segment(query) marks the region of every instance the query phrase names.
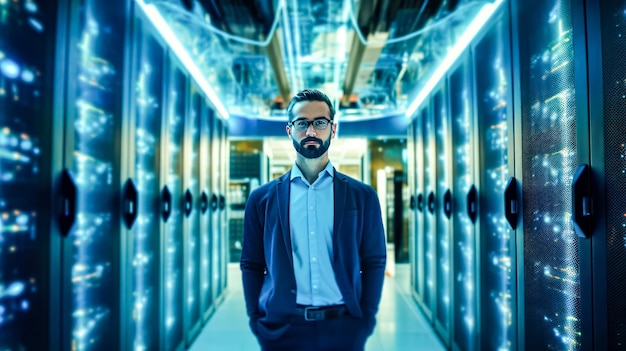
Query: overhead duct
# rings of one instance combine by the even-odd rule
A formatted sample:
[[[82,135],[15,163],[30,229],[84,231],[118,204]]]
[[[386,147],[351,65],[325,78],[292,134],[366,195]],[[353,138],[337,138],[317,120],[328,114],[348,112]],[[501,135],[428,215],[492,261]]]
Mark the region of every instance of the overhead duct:
[[[357,34],[353,35],[351,47],[346,70],[346,73],[343,86],[343,97],[341,103],[343,105],[349,105],[349,100],[354,88],[361,65],[366,47]],[[372,30],[375,25],[375,10],[379,3],[377,0],[373,0],[371,1],[360,1],[359,6],[357,20],[358,29],[366,38]]]
[[[362,35],[369,44],[365,45],[357,34],[353,36],[352,44],[343,87],[344,98],[342,104],[347,105],[355,86],[367,86],[371,75],[374,71],[382,51],[389,36],[389,31],[397,16],[400,11],[407,8],[413,8],[424,7],[429,0],[419,0],[399,1],[381,0],[379,1],[361,1],[358,11],[357,24]],[[436,1],[440,4],[441,0]]]
[[[266,52],[274,73],[275,80],[278,87],[279,93],[282,100],[283,109],[291,98],[290,93],[291,95],[289,83],[285,69],[281,47],[279,38],[278,37],[278,31],[275,31],[266,49]]]
[[[425,26],[435,13],[444,6],[448,8],[455,8],[458,3],[458,0],[414,0],[394,1],[384,0],[375,2],[362,1],[358,16],[358,25],[363,37],[368,44],[364,44],[359,36],[355,35],[353,38],[350,56],[347,67],[344,85],[344,97],[341,103],[345,106],[349,105],[349,99],[356,87],[371,86],[372,75],[377,69],[377,64],[388,39],[391,33],[395,39],[419,30]],[[405,48],[397,51],[402,52],[415,46],[416,39],[413,39],[397,46]],[[394,84],[402,77],[405,69],[400,69],[396,77]]]

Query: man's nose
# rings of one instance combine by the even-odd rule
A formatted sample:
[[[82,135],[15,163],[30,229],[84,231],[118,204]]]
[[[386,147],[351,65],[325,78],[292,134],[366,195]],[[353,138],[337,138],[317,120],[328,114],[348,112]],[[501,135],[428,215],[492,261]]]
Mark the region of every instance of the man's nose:
[[[313,125],[314,124],[310,123],[307,128],[306,133],[307,136],[315,136],[316,134],[316,130]]]

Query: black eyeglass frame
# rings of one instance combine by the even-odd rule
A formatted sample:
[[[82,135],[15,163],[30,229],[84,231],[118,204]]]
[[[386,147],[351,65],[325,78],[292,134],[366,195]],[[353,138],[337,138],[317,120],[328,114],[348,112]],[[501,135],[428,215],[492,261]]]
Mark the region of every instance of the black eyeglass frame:
[[[321,117],[323,118],[319,118],[312,120],[302,119],[298,119],[288,123],[292,127],[296,130],[301,131],[306,131],[309,127],[309,126],[313,125],[314,129],[317,130],[325,130],[334,122],[332,121],[334,120],[325,118]],[[319,121],[326,121],[327,125],[323,128],[320,128],[316,127],[315,123]],[[308,124],[307,125],[304,129],[300,129],[295,126],[295,123],[299,123],[297,122],[305,122]]]

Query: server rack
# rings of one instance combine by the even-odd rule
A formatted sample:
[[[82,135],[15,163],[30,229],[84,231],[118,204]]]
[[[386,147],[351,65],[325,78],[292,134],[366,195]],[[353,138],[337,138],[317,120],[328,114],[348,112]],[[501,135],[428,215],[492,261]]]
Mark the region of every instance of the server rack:
[[[424,129],[416,135],[417,150],[432,148],[432,124],[436,130],[434,154],[422,151],[416,151],[417,178],[423,177],[427,211],[434,212],[434,218],[424,217],[423,228],[419,223],[420,216],[415,217],[416,241],[421,235],[425,238],[423,247],[416,246],[416,256],[425,255],[424,268],[426,282],[429,269],[429,236],[437,235],[436,252],[437,275],[434,280],[438,289],[433,303],[421,305],[446,344],[455,350],[492,349],[510,349],[516,347],[515,298],[515,236],[506,219],[512,216],[505,208],[505,194],[517,195],[516,181],[507,182],[515,169],[513,127],[510,49],[508,38],[510,34],[508,6],[502,6],[489,24],[450,70],[440,88],[431,94],[429,105],[424,106],[414,122]],[[427,190],[434,174],[437,178],[436,193]],[[434,304],[437,309],[434,315],[427,309]],[[417,210],[421,202],[416,199]]]
[[[186,218],[183,229],[184,233],[185,289],[185,321],[184,325],[185,335],[185,345],[189,346],[198,334],[201,326],[200,285],[200,243],[201,239],[199,230],[201,205],[200,198],[200,153],[204,150],[200,149],[200,139],[202,111],[202,97],[197,87],[191,83],[188,105],[187,122],[185,129],[185,163],[184,182],[187,186],[184,195],[184,214]]]
[[[130,115],[127,142],[131,149],[129,162],[130,174],[124,185],[123,196],[124,223],[128,229],[126,242],[129,249],[129,288],[123,295],[129,307],[124,316],[132,321],[127,342],[123,344],[122,349],[144,350],[158,350],[160,346],[160,321],[164,319],[160,308],[162,278],[160,268],[162,263],[159,232],[160,228],[160,201],[162,157],[162,148],[163,90],[165,47],[150,33],[151,29],[144,19],[137,16],[134,20],[134,56],[131,82],[134,82]]]
[[[213,192],[213,161],[212,132],[215,118],[214,111],[207,105],[203,103],[203,113],[201,139],[201,147],[203,151],[201,154],[201,164],[205,165],[201,169],[203,189],[202,198],[202,210],[203,214],[200,229],[202,239],[201,254],[202,267],[201,274],[201,308],[203,325],[208,320],[215,308],[215,297],[213,291],[213,273],[214,261],[213,248],[215,244],[213,240],[213,213],[214,209]]]
[[[518,348],[523,349],[590,349],[592,336],[590,308],[591,286],[580,282],[590,279],[588,260],[590,244],[587,239],[578,237],[575,228],[572,190],[578,165],[588,158],[589,142],[587,109],[583,103],[587,101],[586,83],[585,60],[586,53],[577,42],[584,39],[584,27],[575,26],[577,16],[583,11],[582,3],[575,0],[514,2],[517,20],[514,26],[514,59],[518,59],[515,72],[517,84],[516,135],[516,164],[516,178],[521,180],[521,227],[518,231],[518,325],[519,333]]]
[[[413,120],[415,140],[415,191],[415,207],[417,212],[414,217],[415,225],[411,237],[414,238],[415,258],[416,267],[413,269],[415,277],[414,282],[414,291],[416,299],[421,306],[426,306],[425,299],[425,277],[427,273],[425,263],[425,239],[428,226],[426,215],[427,211],[426,204],[427,195],[425,185],[425,178],[426,170],[425,166],[424,141],[424,125],[428,110],[424,109],[418,113],[423,117]]]
[[[477,206],[478,294],[477,344],[472,344],[470,334],[458,335],[464,326],[453,325],[454,348],[505,349],[541,349],[554,350],[619,349],[624,347],[626,304],[623,294],[626,280],[625,239],[626,231],[624,187],[626,170],[626,121],[624,115],[624,29],[626,3],[619,1],[552,0],[548,1],[514,1],[507,3],[472,46],[475,71],[475,116],[472,123],[477,141],[474,149],[478,162],[473,168],[478,192]],[[415,180],[423,173],[426,184],[432,172],[426,150],[429,142],[410,132],[416,143],[416,158],[424,154],[425,168],[416,165]],[[419,261],[420,254],[428,255],[427,246],[416,245],[414,272],[429,271],[429,260]],[[421,230],[416,216],[414,228],[416,242],[429,234],[428,221]],[[430,106],[425,106],[412,124],[427,126]],[[421,303],[419,278],[414,284],[417,299],[428,314],[433,303]],[[462,297],[455,295],[453,302],[458,309],[465,305]],[[455,248],[458,240],[459,219],[454,218]],[[463,202],[455,187],[454,208]],[[428,186],[413,181],[416,194]],[[452,258],[456,268],[459,254]],[[461,320],[455,310],[455,322]],[[427,287],[423,296],[429,300]]]
[[[435,214],[436,208],[436,154],[434,133],[434,115],[428,105],[421,113],[422,142],[420,146],[424,166],[423,170],[423,192],[425,195],[425,207],[423,219],[423,232],[422,236],[423,248],[423,263],[424,269],[423,280],[423,304],[427,317],[433,321],[436,305],[436,288],[437,284],[436,267],[436,237],[437,233],[436,228],[436,218]]]
[[[215,303],[219,303],[218,300],[223,290],[222,286],[224,280],[222,274],[225,264],[220,262],[225,256],[223,252],[225,244],[223,237],[223,212],[225,208],[225,199],[223,194],[222,175],[222,169],[220,168],[222,157],[223,148],[222,143],[222,129],[220,120],[213,119],[211,142],[212,167],[211,176],[213,194],[211,198],[212,222],[212,264],[212,295]]]
[[[589,83],[590,139],[590,159],[587,161],[591,169],[590,186],[580,197],[588,196],[592,205],[590,216],[592,249],[593,283],[593,299],[594,335],[593,348],[599,350],[615,350],[623,348],[626,343],[626,324],[623,319],[626,314],[626,299],[623,293],[626,289],[626,199],[625,194],[626,174],[626,119],[624,115],[624,96],[626,89],[624,83],[625,49],[623,29],[626,21],[624,13],[626,6],[624,1],[602,1],[586,1],[586,11]],[[576,210],[583,209],[580,205]]]
[[[448,85],[443,82],[432,96],[432,110],[434,122],[433,138],[435,142],[435,151],[436,157],[434,162],[436,175],[434,212],[435,216],[435,264],[436,284],[434,320],[435,329],[446,345],[450,345],[451,299],[451,268],[452,262],[451,251],[452,247],[451,238],[451,219],[452,207],[450,148],[450,117],[448,105]]]
[[[509,192],[516,196],[516,183],[512,177],[515,171],[513,115],[513,97],[511,77],[510,14],[509,9],[505,7],[494,19],[493,24],[489,26],[473,47],[474,60],[475,118],[473,122],[475,137],[478,141],[475,150],[476,160],[475,173],[478,186],[478,221],[477,236],[478,274],[477,295],[480,313],[476,324],[480,337],[478,341],[479,349],[486,350],[514,349],[516,345],[516,315],[515,232],[508,222],[504,196]],[[518,221],[513,220],[514,227]]]
[[[478,316],[477,309],[476,289],[477,283],[477,265],[475,224],[477,213],[477,190],[475,185],[474,150],[475,139],[473,135],[473,112],[472,64],[471,55],[466,54],[448,77],[450,122],[451,149],[449,158],[452,164],[451,176],[452,193],[449,212],[453,224],[450,245],[451,260],[450,264],[451,288],[450,316],[451,342],[452,349],[463,350],[475,350],[477,333],[476,322]]]
[[[183,303],[184,265],[183,249],[184,245],[183,236],[183,211],[184,207],[183,198],[183,160],[184,131],[186,115],[186,101],[188,82],[187,77],[179,67],[174,57],[170,54],[166,62],[167,76],[165,88],[166,103],[162,129],[162,138],[166,147],[162,149],[163,166],[161,170],[162,180],[161,201],[162,227],[161,247],[163,283],[161,287],[162,291],[162,307],[164,312],[163,327],[163,344],[166,350],[181,350],[184,346],[184,307]]]
[[[126,265],[124,248],[121,241],[121,221],[119,189],[128,169],[122,165],[121,155],[126,155],[127,151],[121,143],[122,136],[124,96],[128,96],[125,83],[127,38],[130,7],[127,1],[119,0],[112,3],[95,0],[71,1],[67,7],[60,6],[69,12],[67,70],[62,78],[66,82],[64,148],[64,170],[60,176],[62,200],[65,208],[60,219],[63,266],[61,312],[63,317],[61,349],[104,350],[120,348],[122,333],[127,330],[127,319],[121,317],[121,296],[126,288],[123,271]]]
[[[228,225],[228,207],[226,194],[229,187],[229,169],[230,165],[229,150],[227,138],[227,123],[222,120],[219,121],[220,165],[219,173],[220,175],[220,180],[219,184],[220,188],[220,244],[220,296],[224,292],[227,287],[227,279],[228,275],[227,273],[229,258]]]
[[[209,206],[208,187],[211,170],[198,168],[209,161],[210,123],[218,123],[198,91],[191,97],[186,89],[190,83],[171,57],[165,58],[165,45],[152,35],[155,30],[136,9],[132,1],[73,0],[69,1],[14,1],[6,4],[0,24],[0,113],[3,133],[0,138],[1,158],[0,208],[2,213],[1,284],[7,287],[0,298],[1,311],[0,348],[15,349],[83,350],[138,349],[182,349],[200,327],[200,304],[206,318],[215,305],[208,276],[200,282],[200,270],[208,275],[211,243],[207,235],[200,240],[199,228],[210,228],[207,212]],[[225,265],[222,261],[221,284],[225,285]],[[185,223],[183,216],[191,207],[190,219]],[[223,144],[227,130],[223,126],[220,137]],[[185,196],[183,185],[188,187],[190,196]]]
[[[407,180],[409,192],[409,202],[408,245],[410,276],[410,286],[416,296],[418,291],[417,242],[416,237],[412,234],[417,232],[417,187],[416,182],[417,178],[416,153],[416,144],[415,140],[416,130],[416,123],[414,119],[407,127],[408,136],[407,141]]]
[[[55,0],[34,2],[28,7],[24,1],[15,1],[4,4],[0,28],[0,123],[2,130],[0,137],[0,224],[0,284],[4,286],[0,302],[2,317],[0,324],[0,349],[59,349],[61,336],[60,320],[60,262],[61,238],[56,221],[57,199],[53,194],[62,166],[62,149],[63,117],[62,106],[63,90],[54,88],[64,71],[67,13],[58,11],[58,4]]]

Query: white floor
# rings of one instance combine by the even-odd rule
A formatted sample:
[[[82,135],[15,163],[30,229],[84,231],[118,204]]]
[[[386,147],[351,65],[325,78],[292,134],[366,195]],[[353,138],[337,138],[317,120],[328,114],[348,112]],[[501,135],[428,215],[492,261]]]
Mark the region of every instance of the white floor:
[[[386,277],[376,329],[366,345],[366,351],[397,351],[401,350],[430,351],[445,350],[431,327],[417,308],[409,292],[410,281],[409,276],[409,265],[402,264],[395,266],[393,276]],[[237,263],[229,264],[228,289],[224,300],[190,348],[191,351],[258,351],[259,347],[248,327],[248,321],[245,311],[239,267]]]

